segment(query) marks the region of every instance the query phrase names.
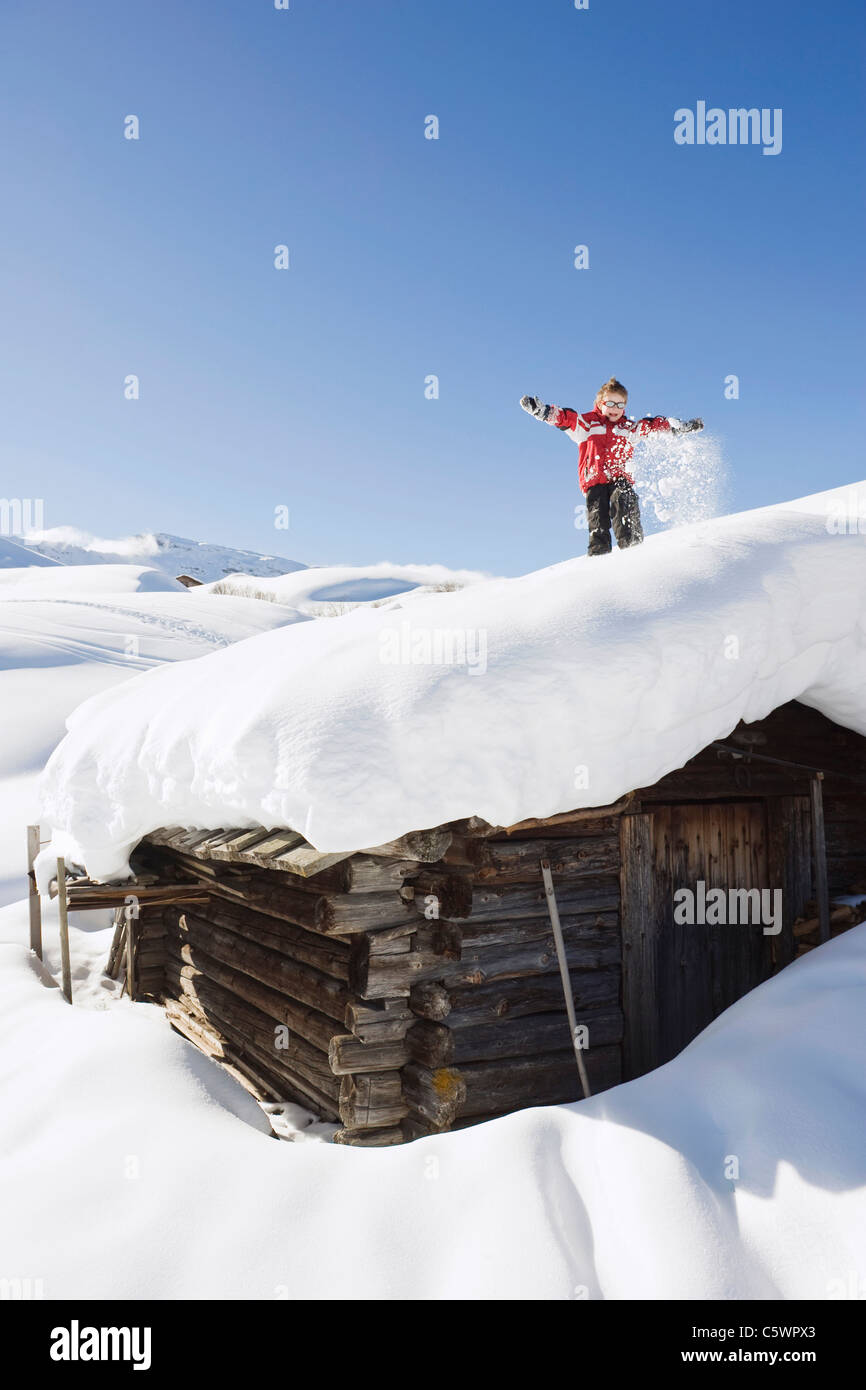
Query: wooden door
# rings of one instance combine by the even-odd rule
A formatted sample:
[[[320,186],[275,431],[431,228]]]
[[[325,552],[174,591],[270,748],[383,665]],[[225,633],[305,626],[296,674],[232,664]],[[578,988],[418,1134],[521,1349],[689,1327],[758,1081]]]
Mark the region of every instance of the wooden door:
[[[624,1049],[624,1076],[628,1080],[670,1060],[721,1012],[793,957],[791,924],[809,895],[811,842],[808,797],[781,797],[770,800],[666,805],[621,819]],[[677,922],[677,891],[685,888],[693,897],[696,918],[701,916],[701,883],[705,894],[715,889],[781,890],[782,930],[777,936],[764,935],[763,921]]]

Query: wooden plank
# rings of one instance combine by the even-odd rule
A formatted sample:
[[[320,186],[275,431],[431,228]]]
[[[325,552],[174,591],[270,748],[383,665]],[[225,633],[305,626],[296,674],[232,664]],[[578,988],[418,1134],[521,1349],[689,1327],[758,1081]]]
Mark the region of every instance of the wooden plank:
[[[271,861],[271,867],[288,871],[302,878],[314,878],[321,872],[337,865],[350,857],[350,852],[334,852],[324,853],[316,850],[310,845],[305,844],[281,854]]]
[[[40,826],[27,826],[27,846],[30,948],[41,961],[43,956],[41,906],[41,901],[35,878],[34,864],[40,850]]]
[[[66,883],[66,871],[64,858],[60,856],[57,860],[58,910],[62,978],[62,992],[68,1003],[72,1005],[72,988],[68,925],[68,917]]]
[[[822,788],[823,774],[819,773],[811,778],[810,788],[815,885],[819,919],[819,940],[823,943],[830,940],[830,913]]]
[[[543,818],[528,818],[503,829],[508,835],[513,836],[523,830],[561,825],[579,825],[583,822],[595,820],[602,817],[617,816],[627,812],[634,807],[635,793],[630,793],[617,801],[601,806],[588,807],[556,814]]]
[[[625,1028],[623,1043],[623,1075],[627,1081],[643,1074],[657,1065],[659,1047],[658,1012],[660,1002],[656,969],[659,926],[653,885],[652,860],[652,817],[646,813],[623,817],[621,824],[621,882],[622,974],[623,1009]]]

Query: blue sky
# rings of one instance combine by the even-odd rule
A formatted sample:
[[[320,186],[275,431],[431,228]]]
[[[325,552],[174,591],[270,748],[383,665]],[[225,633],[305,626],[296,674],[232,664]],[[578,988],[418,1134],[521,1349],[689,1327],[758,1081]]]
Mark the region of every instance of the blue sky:
[[[613,372],[630,387],[630,412],[702,416],[724,451],[728,510],[760,505],[862,478],[864,124],[862,3],[647,3],[487,0],[293,0],[287,12],[264,0],[66,4],[12,5],[2,16],[0,303],[0,434],[3,496],[44,498],[46,525],[73,524],[107,537],[157,529],[313,562],[434,561],[516,575],[580,552],[576,448],[519,411],[519,396],[534,391],[559,404],[589,409],[597,386]],[[759,146],[676,146],[674,110],[707,106],[783,109],[782,153],[766,157]],[[126,374],[139,375],[140,400],[123,399]],[[276,244],[290,246],[290,270],[273,268]],[[140,140],[122,138],[126,115],[140,117]],[[589,245],[589,269],[573,268],[574,245]],[[290,531],[274,530],[274,508],[290,508]],[[724,399],[725,376],[738,375],[740,399]],[[423,138],[427,115],[439,117],[439,140]],[[439,376],[439,400],[424,398],[427,375]]]

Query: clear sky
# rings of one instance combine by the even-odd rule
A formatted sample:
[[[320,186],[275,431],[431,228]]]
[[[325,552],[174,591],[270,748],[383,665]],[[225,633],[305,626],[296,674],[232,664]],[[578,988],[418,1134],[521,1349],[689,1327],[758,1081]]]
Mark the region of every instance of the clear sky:
[[[701,415],[723,448],[730,510],[761,505],[863,478],[864,8],[862,1],[744,0],[591,0],[585,11],[564,0],[291,0],[287,11],[268,0],[8,0],[0,19],[1,231],[0,429],[3,496],[44,499],[46,526],[71,524],[108,537],[155,529],[313,562],[431,561],[518,574],[583,552],[586,535],[573,529],[578,450],[518,408],[524,392],[584,410],[610,373],[628,384],[631,414]],[[783,109],[782,148],[675,144],[674,110],[707,106]],[[124,378],[140,377],[140,400],[124,399]],[[274,530],[277,506],[290,508],[290,531]],[[290,269],[274,269],[276,245],[289,246]],[[575,245],[589,246],[589,269],[574,269]],[[124,139],[126,116],[139,117],[140,139]],[[739,377],[739,400],[724,398],[727,375]],[[425,139],[426,116],[439,117],[439,140]],[[425,378],[437,375],[439,399],[425,399]]]

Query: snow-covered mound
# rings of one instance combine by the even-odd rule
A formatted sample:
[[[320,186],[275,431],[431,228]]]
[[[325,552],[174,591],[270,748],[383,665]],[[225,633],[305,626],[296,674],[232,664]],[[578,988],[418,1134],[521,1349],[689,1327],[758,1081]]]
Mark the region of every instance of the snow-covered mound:
[[[142,592],[188,592],[183,585],[163,571],[144,564],[102,564],[62,565],[41,558],[44,563],[20,568],[0,568],[0,600],[40,598],[62,599],[72,594],[118,594]]]
[[[276,1143],[265,1135],[261,1111],[218,1067],[170,1029],[159,1007],[113,1000],[118,987],[100,976],[112,929],[86,932],[79,912],[69,920],[76,1008],[38,980],[28,951],[26,903],[0,912],[0,1021],[0,1106],[8,1178],[0,1189],[0,1222],[6,1271],[40,1279],[42,1297],[54,1299],[557,1299],[835,1300],[862,1297],[866,1286],[866,1070],[866,923],[818,948],[733,1005],[669,1064],[637,1080],[576,1104],[538,1108],[392,1149],[362,1149],[312,1142]],[[46,922],[47,964],[59,974],[56,926]]]
[[[148,533],[116,539],[98,538],[74,527],[57,527],[39,531],[30,530],[16,544],[49,560],[66,565],[122,564],[132,561],[141,561],[173,577],[186,574],[205,583],[242,571],[251,575],[276,576],[304,568],[299,562],[275,556],[259,554],[163,533]],[[4,562],[0,547],[0,564],[9,563],[19,565],[38,562],[20,558]]]
[[[416,597],[424,593],[459,589],[491,578],[482,572],[465,570],[455,571],[439,565],[395,565],[388,561],[368,566],[343,566],[311,567],[275,578],[262,580],[246,574],[236,574],[208,586],[205,590],[269,598],[315,616],[339,615],[362,604],[379,603],[399,595]]]
[[[575,559],[518,579],[480,582],[463,589],[354,611],[335,622],[309,622],[278,630],[193,662],[150,672],[79,707],[45,772],[44,818],[65,833],[64,852],[101,877],[123,872],[131,846],[157,825],[292,827],[323,850],[351,850],[474,813],[497,825],[611,801],[633,788],[652,783],[744,720],[757,720],[794,697],[866,735],[866,485],[804,501],[746,512],[649,538],[643,545],[608,557]],[[832,507],[850,510],[841,525]]]

